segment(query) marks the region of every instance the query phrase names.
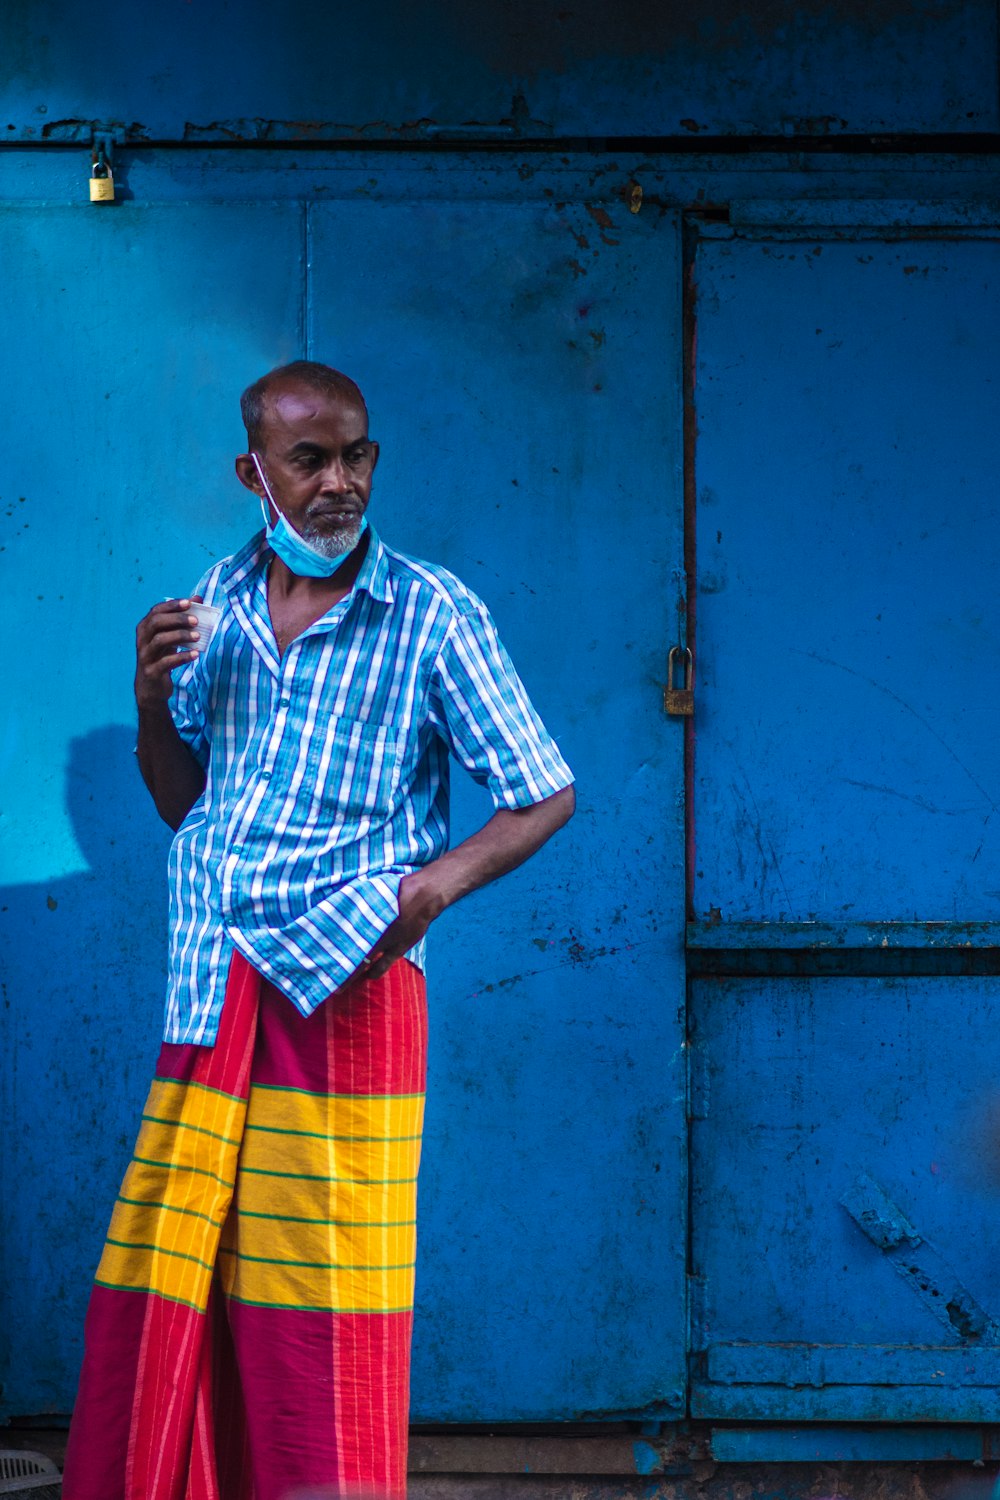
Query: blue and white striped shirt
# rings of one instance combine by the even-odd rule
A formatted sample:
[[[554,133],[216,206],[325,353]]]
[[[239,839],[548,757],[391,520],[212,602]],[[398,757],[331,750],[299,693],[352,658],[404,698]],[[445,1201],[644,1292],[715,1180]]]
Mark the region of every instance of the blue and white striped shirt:
[[[543,800],[572,782],[571,772],[533,709],[483,603],[446,570],[393,552],[372,532],[366,558],[351,593],[278,654],[267,605],[267,568],[271,554],[260,533],[234,556],[214,566],[194,590],[224,612],[205,652],[177,673],[170,707],[177,729],[207,772],[206,789],[177,831],[170,853],[170,955],[165,1041],[211,1045],[217,1032],[232,944],[306,1015],[347,979],[398,914],[398,888],[403,877],[446,851],[449,831],[449,751],[491,793],[496,808],[518,808]],[[408,957],[423,965],[423,942]]]

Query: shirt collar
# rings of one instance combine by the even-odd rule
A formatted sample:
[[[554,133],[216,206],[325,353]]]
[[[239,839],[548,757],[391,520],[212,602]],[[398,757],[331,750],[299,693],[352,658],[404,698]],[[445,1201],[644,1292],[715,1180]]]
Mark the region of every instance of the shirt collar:
[[[351,592],[366,591],[375,600],[391,603],[395,597],[386,548],[370,523],[368,533],[370,540],[365,559]],[[220,582],[222,589],[228,594],[239,588],[254,572],[264,567],[271,554],[263,529],[257,533],[224,564]]]

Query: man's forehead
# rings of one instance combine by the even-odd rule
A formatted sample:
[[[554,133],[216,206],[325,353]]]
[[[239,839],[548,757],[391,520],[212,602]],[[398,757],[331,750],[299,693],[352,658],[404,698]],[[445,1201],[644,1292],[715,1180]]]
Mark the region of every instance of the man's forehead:
[[[303,436],[308,433],[317,433],[322,429],[363,436],[367,435],[367,414],[363,404],[348,394],[328,393],[299,384],[289,383],[266,394],[262,422],[277,436]]]

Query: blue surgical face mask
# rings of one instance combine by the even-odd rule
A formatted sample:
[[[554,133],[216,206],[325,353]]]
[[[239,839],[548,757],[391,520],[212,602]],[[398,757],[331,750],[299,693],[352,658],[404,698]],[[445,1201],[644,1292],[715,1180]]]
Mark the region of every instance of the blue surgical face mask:
[[[362,516],[358,537],[340,554],[330,557],[313,546],[292,527],[276,504],[257,453],[251,450],[251,456],[267,497],[278,516],[277,522],[272,525],[265,500],[261,496],[261,506],[266,529],[266,541],[294,575],[308,577],[331,577],[343,563],[356,546],[367,527],[367,518]]]

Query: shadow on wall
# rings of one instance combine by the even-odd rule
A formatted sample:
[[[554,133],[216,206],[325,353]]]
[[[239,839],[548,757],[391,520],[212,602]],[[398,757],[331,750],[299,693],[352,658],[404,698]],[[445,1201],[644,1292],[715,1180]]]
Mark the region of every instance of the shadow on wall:
[[[111,993],[121,990],[128,996],[129,1031],[141,1017],[156,1024],[162,1003],[166,917],[165,861],[170,834],[157,817],[139,776],[134,754],[135,730],[122,725],[107,725],[70,741],[64,799],[76,839],[90,869],[43,882],[0,888],[0,917],[6,937],[3,949],[14,968],[7,973],[8,989],[16,974],[27,980],[31,1012],[48,1007],[55,1025],[98,1014],[112,1024]],[[13,1009],[18,1001],[17,986],[7,997]]]
[[[65,1173],[60,1210],[69,1210],[74,1199],[84,1222],[95,1212],[90,1195],[97,1189],[102,1232],[110,1201],[101,1187],[112,1188],[132,1145],[137,1115],[158,1049],[164,990],[166,915],[165,861],[170,835],[156,815],[135,765],[133,729],[110,724],[71,741],[64,793],[74,832],[90,868],[85,872],[37,883],[0,888],[0,941],[7,1036],[3,1085],[18,1128],[5,1145],[6,1166],[15,1168],[14,1182]]]

